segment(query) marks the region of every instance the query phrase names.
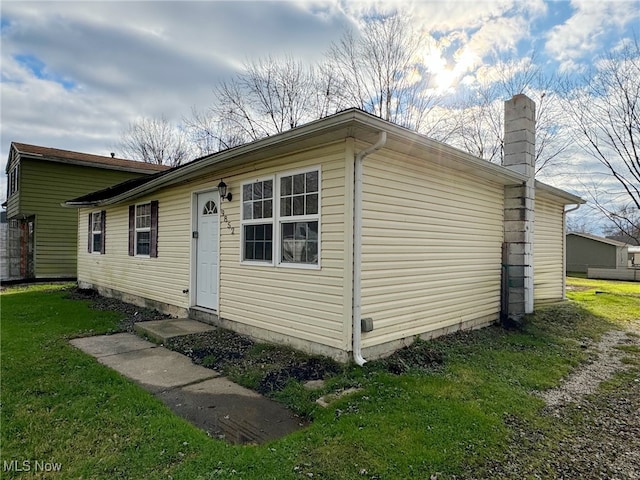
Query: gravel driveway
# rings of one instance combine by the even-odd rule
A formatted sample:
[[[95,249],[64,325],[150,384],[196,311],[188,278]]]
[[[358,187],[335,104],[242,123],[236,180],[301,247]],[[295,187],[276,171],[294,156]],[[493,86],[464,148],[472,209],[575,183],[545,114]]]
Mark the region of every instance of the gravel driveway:
[[[547,404],[542,413],[551,427],[543,432],[514,418],[508,419],[513,434],[506,458],[488,464],[482,478],[532,479],[640,479],[640,320],[627,331],[614,330],[605,334],[599,342],[588,347],[593,355],[593,360],[575,371],[558,387],[545,392],[541,395]],[[617,374],[622,374],[603,389],[598,389],[602,383],[610,379]],[[465,478],[481,478],[471,473]]]

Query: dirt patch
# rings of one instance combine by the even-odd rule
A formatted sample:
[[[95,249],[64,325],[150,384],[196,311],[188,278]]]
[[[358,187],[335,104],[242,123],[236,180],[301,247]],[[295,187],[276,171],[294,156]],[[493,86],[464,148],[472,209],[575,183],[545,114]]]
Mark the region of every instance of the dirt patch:
[[[268,394],[281,390],[292,380],[303,382],[322,379],[337,374],[342,371],[343,366],[328,358],[319,356],[310,356],[289,348],[257,343],[247,337],[222,329],[218,329],[214,331],[174,338],[167,343],[167,347],[188,356],[196,363],[220,372],[225,375],[262,394]]]
[[[384,359],[368,362],[368,368],[379,368],[381,367],[394,374],[399,375],[413,371],[433,371],[442,367],[445,361],[443,353],[433,348],[431,343],[418,339],[412,345],[400,349]]]

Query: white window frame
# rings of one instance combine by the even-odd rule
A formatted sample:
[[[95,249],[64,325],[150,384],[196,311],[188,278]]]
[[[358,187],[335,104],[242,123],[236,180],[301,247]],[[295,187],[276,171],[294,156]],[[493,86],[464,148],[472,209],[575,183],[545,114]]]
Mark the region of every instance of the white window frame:
[[[135,204],[134,229],[134,256],[145,258],[150,258],[151,248],[151,225],[152,219],[151,206],[151,202],[142,202],[144,203]],[[143,254],[138,253],[138,233],[143,233],[148,231],[149,235],[149,253]],[[141,207],[149,205],[149,227],[138,227],[138,207]]]
[[[322,166],[316,165],[284,172],[273,175],[260,177],[241,182],[240,216],[241,222],[241,242],[239,256],[240,263],[246,265],[314,270],[321,270],[321,219],[322,197]],[[318,214],[280,216],[281,200],[280,196],[281,188],[281,179],[302,173],[314,172],[318,172]],[[282,223],[307,222],[310,221],[318,221],[318,262],[313,264],[305,263],[285,262],[281,261],[281,245],[282,237],[281,233]],[[245,220],[243,216],[244,200],[244,186],[263,181],[273,180],[273,195],[272,218],[250,219]],[[272,261],[244,260],[245,236],[245,230],[244,225],[272,224]]]
[[[249,180],[241,183],[240,207],[241,231],[240,260],[241,264],[263,266],[273,266],[276,253],[275,245],[277,240],[277,236],[275,228],[276,204],[276,180],[274,175],[270,175]],[[271,217],[255,219],[244,219],[244,187],[247,185],[252,185],[258,182],[264,182],[267,181],[272,181],[272,213]],[[245,226],[250,225],[262,225],[264,224],[270,224],[272,228],[272,244],[271,261],[265,260],[245,260]]]
[[[8,190],[8,198],[18,192],[19,188],[19,177],[20,167],[19,169],[20,164],[16,163],[11,169],[9,173]]]
[[[102,214],[101,210],[96,212],[91,212],[91,223],[92,227],[91,234],[91,254],[101,254],[101,250],[95,250],[95,235],[99,234],[101,235],[103,234],[102,229],[102,220],[101,218]],[[98,217],[98,230],[96,230],[96,214]],[[101,242],[103,241],[101,238]]]
[[[275,231],[276,253],[276,266],[285,268],[304,269],[319,270],[321,267],[321,231],[322,181],[321,166],[316,165],[276,174],[276,189],[277,194]],[[282,178],[309,172],[317,172],[318,176],[318,208],[316,214],[310,214],[283,216],[280,214],[281,210],[281,184]],[[305,222],[309,222],[317,221],[318,225],[318,238],[317,242],[318,254],[318,258],[317,263],[308,263],[282,262],[282,226],[284,223]]]

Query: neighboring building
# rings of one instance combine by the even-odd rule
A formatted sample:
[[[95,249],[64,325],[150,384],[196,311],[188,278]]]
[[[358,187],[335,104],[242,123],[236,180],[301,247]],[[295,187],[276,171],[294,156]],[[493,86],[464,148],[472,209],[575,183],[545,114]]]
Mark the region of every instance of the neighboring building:
[[[133,178],[159,172],[169,167],[110,157],[106,157],[12,142],[6,169],[8,183],[6,210],[9,226],[7,246],[8,270],[2,279],[57,278],[75,278],[77,255],[77,211],[61,206],[67,199]]]
[[[605,238],[609,239],[624,243],[627,245],[628,255],[628,267],[637,269],[640,268],[640,245],[638,242],[637,238],[630,235],[615,235],[611,236],[608,236]]]
[[[630,235],[624,234],[620,234],[618,235],[611,235],[606,237],[607,239],[616,240],[616,241],[624,243],[630,246],[639,246],[638,240],[634,237]]]
[[[421,335],[429,337],[495,322],[502,313],[517,316],[533,311],[533,304],[564,299],[564,205],[584,203],[579,197],[534,181],[534,103],[521,94],[506,104],[505,162],[508,167],[499,166],[370,115],[352,109],[258,141],[214,154],[162,173],[68,201],[66,205],[79,207],[78,284],[125,300],[204,320],[251,336],[344,360],[351,354],[358,363],[390,353]]]
[[[628,266],[631,268],[640,268],[640,246],[628,246],[629,264]]]
[[[566,272],[587,273],[589,268],[606,269],[610,269],[627,268],[629,255],[627,244],[611,239],[588,234],[578,233],[568,233],[566,241],[567,245],[566,268]]]
[[[7,246],[8,234],[8,225],[7,221],[6,212],[3,210],[0,214],[0,279],[4,279],[9,277],[9,262]]]

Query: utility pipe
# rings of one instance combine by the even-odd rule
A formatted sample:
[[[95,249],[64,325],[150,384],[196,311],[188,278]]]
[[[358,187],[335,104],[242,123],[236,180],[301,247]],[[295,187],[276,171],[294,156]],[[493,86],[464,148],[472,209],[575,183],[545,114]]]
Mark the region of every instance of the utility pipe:
[[[386,144],[387,133],[382,130],[376,143],[361,151],[355,154],[354,189],[354,222],[353,243],[354,249],[353,253],[354,257],[353,264],[353,284],[352,343],[353,357],[355,362],[361,367],[367,361],[362,357],[361,346],[361,291],[362,259],[362,229],[363,219],[362,215],[363,203],[363,161],[365,157],[381,148]]]

